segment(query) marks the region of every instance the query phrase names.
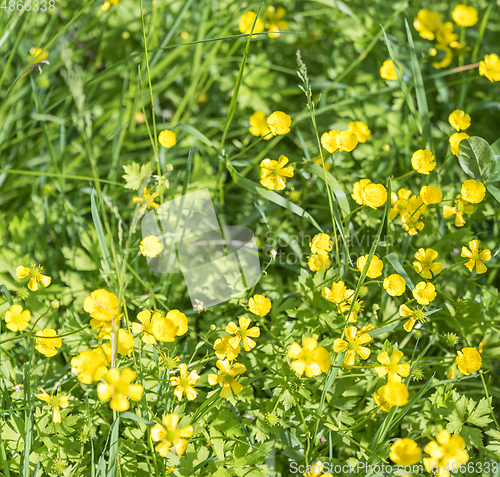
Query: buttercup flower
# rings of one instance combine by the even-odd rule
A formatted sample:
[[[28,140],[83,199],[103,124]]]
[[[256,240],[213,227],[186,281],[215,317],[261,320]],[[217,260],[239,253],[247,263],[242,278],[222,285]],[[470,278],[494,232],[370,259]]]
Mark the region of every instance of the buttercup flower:
[[[118,340],[116,352],[122,356],[125,356],[131,353],[134,345],[134,339],[132,335],[128,331],[124,329],[118,329]],[[112,331],[111,333],[104,335],[103,339],[107,340],[111,340]]]
[[[330,257],[326,254],[322,253],[320,254],[314,254],[309,257],[308,261],[308,265],[311,271],[315,272],[320,269],[327,270],[330,268],[331,264]]]
[[[265,15],[268,20],[269,18],[269,24],[266,24],[266,28],[268,29],[268,36],[271,38],[276,38],[280,36],[280,31],[287,30],[288,22],[281,19],[285,16],[286,12],[285,8],[281,7],[276,8],[273,6],[269,6],[266,10]]]
[[[440,61],[433,61],[432,64],[435,68],[440,69],[448,67],[452,62],[453,60],[453,51],[449,46],[442,44],[436,44],[435,46],[435,50],[438,50],[444,52],[444,55]]]
[[[354,364],[356,355],[359,355],[361,359],[365,360],[369,358],[371,352],[370,349],[362,345],[369,343],[372,339],[368,333],[357,334],[357,329],[355,326],[351,326],[345,329],[345,339],[338,338],[334,341],[333,350],[338,353],[344,351],[345,351],[345,356],[343,360],[343,366],[353,366]]]
[[[419,231],[423,230],[424,226],[423,222],[419,220],[421,213],[416,213],[406,212],[401,214],[400,218],[403,225],[404,230],[411,236],[417,235]],[[420,197],[419,198],[421,201]]]
[[[239,24],[239,29],[242,34],[249,34],[252,30],[252,26],[255,24],[253,31],[253,33],[261,33],[264,29],[264,24],[260,18],[255,12],[249,11],[244,13],[240,19]],[[252,35],[253,39],[259,35]]]
[[[155,210],[160,206],[154,200],[159,196],[159,192],[154,192],[156,193],[151,194],[145,186],[144,188],[142,197],[136,197],[138,196],[133,197],[133,203],[140,203],[141,205],[139,209],[139,213],[143,214],[147,209],[152,208]]]
[[[429,205],[436,204],[441,201],[443,196],[441,191],[438,187],[434,186],[423,186],[420,191],[420,196],[424,204]]]
[[[358,143],[358,139],[356,135],[352,132],[348,130],[339,132],[336,136],[336,142],[338,150],[350,152],[356,147]]]
[[[495,54],[491,54],[489,55],[485,55],[484,61],[480,61],[479,68],[479,74],[486,77],[492,82],[496,82],[500,81],[500,58]]]
[[[249,309],[253,314],[263,317],[267,315],[271,309],[271,301],[267,298],[262,295],[257,294],[250,298],[248,303]]]
[[[109,1],[105,1],[101,6],[101,10],[105,12],[106,11],[108,11],[111,6],[111,5],[116,6],[118,6],[119,2],[119,0],[111,0]]]
[[[323,233],[319,233],[313,237],[311,242],[309,244],[312,253],[316,254],[319,253],[329,253],[333,247],[333,243],[328,234]]]
[[[294,169],[293,166],[283,167],[290,161],[285,155],[281,155],[278,161],[265,158],[260,164],[260,183],[269,190],[277,190],[277,191],[285,189],[286,185],[286,178],[293,177],[293,173]]]
[[[43,51],[43,49],[34,47],[30,49],[30,53],[28,57],[28,61],[31,62],[33,59],[35,63],[39,63],[40,62],[45,61],[48,59],[49,53],[47,50]]]
[[[464,375],[468,375],[473,372],[478,371],[481,367],[482,359],[480,354],[475,347],[466,347],[461,350],[457,351],[457,356],[455,362],[459,369]]]
[[[229,344],[235,348],[242,342],[245,351],[249,351],[256,346],[256,342],[250,338],[255,338],[260,336],[260,331],[259,327],[253,327],[249,329],[248,328],[252,320],[243,316],[239,318],[239,328],[234,322],[230,322],[226,327],[226,332],[232,335],[236,335],[230,339]]]
[[[302,341],[302,347],[296,342],[292,343],[288,351],[287,356],[294,361],[291,362],[291,368],[298,374],[302,376],[305,372],[306,377],[313,377],[321,374],[327,371],[331,364],[331,360],[328,351],[323,347],[319,347],[316,339],[304,337]]]
[[[397,274],[392,274],[385,278],[383,282],[383,286],[387,293],[391,296],[402,296],[406,289],[406,283],[403,277]]]
[[[321,156],[317,156],[312,158],[312,161],[316,164],[323,166],[323,162],[324,162],[324,166],[327,171],[329,171],[331,168],[331,164],[324,159],[322,160]]]
[[[471,119],[470,115],[461,110],[455,110],[450,114],[448,119],[450,124],[456,131],[465,130],[469,128],[471,124]]]
[[[412,156],[411,160],[412,166],[418,173],[428,175],[436,167],[436,163],[434,161],[434,157],[430,150],[424,149],[420,149],[415,152]]]
[[[144,331],[152,334],[155,339],[162,342],[173,342],[177,336],[183,336],[188,330],[187,319],[186,315],[178,310],[170,310],[165,317],[159,312],[154,313],[149,323],[147,323],[148,316],[144,310],[142,317],[143,319],[144,317],[143,326],[145,326]],[[136,326],[137,331],[140,328]],[[153,341],[149,338],[150,341]]]
[[[272,139],[273,135],[268,125],[267,121],[267,117],[265,113],[261,111],[257,111],[250,116],[249,121],[250,125],[249,132],[254,136],[261,136],[265,140]]]
[[[459,146],[461,141],[465,139],[469,138],[469,135],[463,132],[459,132],[461,133],[455,133],[450,137],[449,141],[451,150],[454,155],[458,157]]]
[[[238,382],[235,377],[246,372],[246,367],[240,363],[236,363],[233,365],[227,360],[218,360],[216,363],[217,368],[221,371],[217,375],[212,373],[208,375],[208,381],[211,386],[218,384],[223,385],[220,393],[220,397],[228,399],[227,398],[231,397],[233,393],[237,396],[245,387]]]
[[[97,387],[97,393],[100,400],[104,402],[112,398],[110,404],[111,409],[118,412],[123,412],[128,410],[130,406],[129,399],[136,401],[141,399],[144,390],[142,384],[131,384],[137,377],[136,373],[129,368],[125,368],[120,372],[117,368],[112,368],[102,377],[107,383],[100,383]]]
[[[37,331],[34,339],[37,344],[35,347],[36,350],[47,357],[52,357],[56,355],[58,351],[57,348],[60,348],[62,346],[62,342],[61,338],[51,338],[57,336],[56,330],[48,328]]]
[[[441,430],[436,437],[436,441],[432,441],[427,444],[423,451],[431,456],[423,459],[424,466],[428,472],[432,472],[437,469],[439,477],[450,477],[450,470],[460,468],[461,464],[467,463],[469,459],[468,453],[465,449],[465,441],[460,435],[452,435],[446,430]]]
[[[455,22],[460,26],[464,27],[468,27],[472,26],[476,24],[478,20],[478,14],[476,9],[470,6],[463,4],[461,4],[456,6],[452,13],[452,17]]]
[[[190,401],[194,400],[197,396],[197,392],[193,387],[197,382],[201,378],[194,369],[188,374],[187,370],[187,366],[184,362],[179,365],[179,375],[171,377],[170,382],[172,386],[175,386],[174,395],[181,401],[184,393],[186,393],[186,398]]]
[[[334,476],[330,473],[323,473],[324,467],[323,463],[320,461],[318,461],[313,464],[308,466],[307,467],[307,472],[303,473],[303,477],[332,477]],[[310,467],[310,471],[309,473],[309,469]]]
[[[111,322],[115,317],[119,320],[118,313],[118,299],[114,294],[104,289],[97,289],[84,299],[83,310],[89,313],[92,318],[90,322],[92,328],[97,329],[105,326],[103,333],[108,333],[111,329]]]
[[[95,381],[99,381],[108,371],[109,358],[106,354],[106,350],[103,348],[95,348],[97,349],[82,351],[78,356],[71,358],[71,371],[76,374],[79,381],[85,384],[90,384]]]
[[[178,329],[176,335],[177,336],[182,336],[188,331],[188,327],[187,316],[183,313],[176,309],[171,309],[166,315],[166,319],[172,321]],[[155,332],[155,328],[153,325],[153,333]],[[157,339],[161,341],[158,337]]]
[[[435,290],[435,286],[432,283],[428,282],[427,283],[422,281],[418,283],[413,290],[412,293],[418,304],[423,305],[427,305],[434,300],[437,294]]]
[[[364,122],[360,121],[354,121],[349,123],[348,127],[351,132],[355,134],[357,138],[359,143],[365,143],[371,134],[371,132],[367,125]]]
[[[344,301],[340,304],[339,308],[342,313],[351,312],[346,318],[347,322],[353,322],[351,323],[357,322],[358,315],[362,312],[363,308],[361,300],[357,299],[353,305],[354,292],[355,293],[353,289],[347,289],[344,295]],[[358,335],[363,334],[358,331]]]
[[[441,17],[439,13],[434,11],[431,11],[427,9],[420,9],[416,16],[413,25],[416,30],[422,38],[432,41],[435,37],[434,33],[438,27],[441,21]]]
[[[276,111],[269,116],[267,120],[268,125],[271,131],[274,136],[287,134],[290,130],[291,122],[291,117],[287,114],[280,111]]]
[[[133,333],[136,334],[143,333],[142,341],[147,344],[156,344],[156,339],[153,334],[152,322],[162,318],[161,312],[156,312],[152,314],[149,310],[143,310],[137,314],[137,318],[140,323],[134,322],[131,324]],[[177,332],[174,325],[169,328],[164,326],[163,330],[167,331],[167,335],[172,338],[172,342],[174,340]]]
[[[176,134],[173,132],[169,130],[164,130],[159,133],[158,140],[161,146],[168,149],[172,148],[177,143],[176,138]]]
[[[400,306],[399,311],[400,316],[405,318],[409,318],[407,322],[403,326],[406,332],[410,332],[413,328],[416,322],[423,323],[426,321],[424,314],[425,313],[423,309],[418,307],[412,310],[406,305],[404,304]]]
[[[399,364],[399,361],[403,358],[404,354],[398,350],[394,350],[390,358],[387,352],[385,351],[381,353],[377,356],[377,361],[384,366],[378,366],[374,368],[380,379],[388,374],[388,382],[401,382],[401,377],[409,377],[410,367],[409,363],[405,363]]]
[[[379,392],[383,387],[383,386],[373,393],[373,397],[375,402],[379,409],[384,410],[382,411],[388,412],[393,406],[389,405],[382,396]]]
[[[339,131],[335,130],[331,130],[322,134],[321,139],[321,143],[323,147],[324,148],[331,154],[335,153],[338,149],[336,138],[339,133]]]
[[[144,238],[140,243],[139,248],[142,255],[152,258],[157,257],[161,252],[163,248],[162,245],[157,237],[153,235],[149,235]]]
[[[29,310],[23,310],[23,307],[20,305],[12,305],[9,310],[6,311],[5,316],[6,327],[11,331],[16,332],[25,330],[28,326],[31,318],[31,314]]]
[[[375,209],[385,204],[387,200],[387,189],[381,184],[374,184],[368,179],[362,179],[353,185],[353,192],[350,196],[360,205],[365,205]]]
[[[400,407],[406,405],[408,401],[409,395],[408,389],[404,383],[400,382],[394,382],[389,381],[387,384],[378,389],[377,393],[382,399],[386,403],[391,407]]]
[[[438,252],[430,248],[426,249],[420,248],[415,254],[415,258],[419,261],[413,262],[414,270],[423,278],[428,279],[432,279],[433,275],[437,275],[441,271],[442,267],[442,263],[438,262],[432,263],[438,257]]]
[[[233,346],[229,341],[233,338],[229,335],[227,335],[222,338],[217,339],[214,344],[215,354],[220,361],[226,358],[230,361],[233,361],[238,355],[241,350],[240,344]]]
[[[368,268],[367,276],[370,278],[376,278],[382,275],[383,263],[375,254],[372,259]],[[357,261],[357,266],[358,270],[362,273],[366,263],[369,257],[369,254],[359,257]]]
[[[322,290],[322,296],[327,300],[333,303],[338,304],[342,303],[345,299],[345,297],[347,290],[345,285],[343,281],[334,282],[331,289],[324,287]]]
[[[455,214],[455,227],[462,227],[466,223],[464,218],[464,214],[471,215],[474,210],[474,206],[464,200],[459,196],[455,201],[455,206],[443,206],[443,215],[445,219]]]
[[[352,192],[351,197],[360,205],[365,205],[364,201],[363,192],[366,187],[370,184],[372,183],[370,179],[362,179],[354,183],[353,190],[353,194]]]
[[[458,35],[454,31],[454,24],[451,22],[445,22],[440,24],[436,31],[436,40],[439,46],[455,48],[460,48],[460,45],[458,41]]]
[[[398,78],[396,70],[394,64],[392,60],[385,60],[380,70],[380,74],[383,79],[390,80],[397,80]]]
[[[413,439],[407,438],[397,439],[391,446],[389,457],[396,464],[401,466],[405,466],[417,464],[420,460],[422,453],[417,443]]]
[[[40,393],[36,395],[36,397],[51,406],[53,414],[52,419],[54,423],[62,423],[60,408],[64,409],[69,406],[68,397],[67,395],[63,395],[59,396],[50,395],[40,387]]]
[[[470,259],[464,265],[472,272],[476,265],[476,272],[479,274],[485,273],[487,271],[487,267],[482,263],[485,261],[489,261],[491,258],[491,252],[489,249],[479,250],[479,240],[473,240],[469,242],[469,250],[464,245],[462,248],[461,257],[465,257]]]
[[[486,191],[484,184],[473,179],[465,181],[462,185],[461,192],[461,197],[468,202],[476,204],[481,202],[484,199]]]
[[[179,416],[173,413],[164,416],[162,420],[162,425],[157,423],[152,427],[150,432],[151,438],[154,442],[160,442],[155,448],[155,450],[161,457],[166,457],[170,448],[173,446],[177,455],[183,455],[187,448],[188,442],[186,439],[192,436],[194,431],[192,424],[179,429],[176,428],[179,422]]]
[[[405,213],[407,209],[408,205],[408,200],[411,195],[411,190],[403,189],[405,188],[400,188],[397,194],[394,192],[391,193],[391,201],[392,207],[390,213],[390,217],[393,221],[397,216]]]
[[[43,271],[43,266],[40,265],[37,267],[32,263],[30,268],[22,266],[18,266],[16,269],[16,276],[21,279],[25,278],[29,276],[31,277],[27,285],[30,290],[34,292],[38,290],[38,282],[41,282],[44,287],[48,287],[51,282],[51,277],[41,274],[42,269]]]

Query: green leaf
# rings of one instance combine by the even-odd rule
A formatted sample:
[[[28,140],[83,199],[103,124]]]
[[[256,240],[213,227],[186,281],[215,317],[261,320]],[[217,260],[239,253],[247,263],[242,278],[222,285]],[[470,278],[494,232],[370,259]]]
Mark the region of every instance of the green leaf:
[[[492,183],[487,183],[485,184],[486,188],[497,201],[500,202],[500,189],[499,189],[491,184]]]
[[[490,178],[490,182],[493,182],[500,181],[500,139],[496,140],[491,146],[491,150],[495,160],[496,164],[495,172],[494,172]]]
[[[96,191],[93,187],[91,195],[91,210],[92,216],[96,230],[100,247],[103,255],[103,259],[105,266],[108,271],[111,270],[110,257],[109,249],[108,248],[99,214],[96,203]]]
[[[225,461],[224,446],[224,440],[221,433],[212,426],[210,428],[210,441],[219,461]]]
[[[176,125],[175,124],[175,128],[178,128],[183,130],[189,133],[198,139],[205,144],[215,149],[215,147],[211,140],[208,138],[197,129],[190,125],[181,123]]]
[[[487,400],[484,396],[479,402],[477,406],[468,418],[466,422],[475,425],[479,427],[483,427],[492,422],[492,419],[489,417],[490,415],[489,405]]]
[[[13,303],[11,295],[9,291],[5,285],[1,285],[0,288],[0,292],[4,295],[8,302],[11,307]]]
[[[120,414],[120,416],[123,420],[123,418],[129,419],[136,422],[148,425],[148,426],[152,426],[154,423],[129,411],[125,411]]]
[[[124,187],[133,190],[138,191],[145,182],[151,175],[151,166],[149,162],[141,166],[134,162],[130,165],[124,165],[123,168],[126,173],[122,176],[126,183]]]
[[[465,173],[479,181],[485,182],[486,183],[494,173],[496,168],[496,162],[489,144],[482,138],[474,136],[463,140],[460,142],[458,158],[460,164]]]
[[[460,434],[464,438],[466,445],[467,449],[469,449],[474,446],[474,447],[478,447],[483,445],[483,440],[482,431],[478,429],[467,426],[463,426]]]

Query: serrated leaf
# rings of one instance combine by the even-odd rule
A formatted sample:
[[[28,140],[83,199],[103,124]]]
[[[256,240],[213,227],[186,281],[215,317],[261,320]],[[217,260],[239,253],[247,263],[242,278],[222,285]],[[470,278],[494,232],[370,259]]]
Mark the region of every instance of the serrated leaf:
[[[493,421],[489,416],[490,412],[488,401],[483,397],[479,402],[477,406],[468,418],[466,422],[475,425],[479,427],[483,427]]]
[[[469,138],[462,140],[459,147],[458,159],[461,166],[465,173],[479,181],[487,182],[496,170],[496,162],[489,144],[483,139],[480,137],[474,136]]]
[[[474,446],[474,447],[478,447],[483,445],[483,436],[481,430],[467,426],[463,426],[461,431],[461,435],[464,439],[466,444],[467,449],[469,449]]]
[[[151,167],[149,163],[145,164],[141,166],[134,162],[130,165],[124,165],[123,168],[126,173],[122,176],[126,183],[124,187],[128,189],[135,190],[139,190],[141,186],[144,182],[151,174]]]
[[[224,446],[224,440],[221,433],[211,426],[209,431],[210,435],[210,443],[211,443],[215,453],[220,461],[225,461]]]

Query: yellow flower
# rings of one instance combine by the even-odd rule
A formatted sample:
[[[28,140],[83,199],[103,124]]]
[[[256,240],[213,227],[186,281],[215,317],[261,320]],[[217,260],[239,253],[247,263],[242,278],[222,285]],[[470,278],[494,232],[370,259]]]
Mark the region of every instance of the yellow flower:
[[[480,354],[475,347],[466,347],[461,350],[457,351],[457,356],[455,362],[459,369],[464,375],[468,375],[473,372],[478,371],[481,367],[482,359]]]
[[[250,338],[255,338],[260,336],[260,331],[259,327],[253,327],[249,329],[248,328],[252,320],[243,316],[239,318],[239,328],[234,322],[230,322],[225,329],[227,333],[235,336],[229,339],[229,344],[235,348],[242,342],[245,351],[249,351],[256,346],[256,342]]]
[[[6,311],[5,316],[6,327],[11,331],[16,332],[25,330],[28,326],[31,318],[31,314],[29,310],[23,310],[23,307],[20,305],[12,305],[9,310]]]
[[[35,63],[37,63],[48,60],[49,52],[40,48],[39,48],[34,47],[30,49],[30,53],[28,57],[28,61],[31,62],[33,59]]]
[[[118,412],[123,412],[128,410],[130,406],[128,398],[138,402],[141,398],[144,390],[142,384],[131,384],[136,378],[136,373],[129,368],[125,368],[120,372],[117,368],[112,368],[102,377],[107,383],[100,383],[97,387],[97,393],[100,400],[104,402],[112,398],[110,404],[111,409]]]
[[[397,194],[393,192],[391,194],[391,201],[392,207],[390,213],[390,217],[393,221],[397,216],[405,213],[407,209],[408,205],[408,200],[411,195],[411,190],[403,189],[405,188],[400,188]]]
[[[338,150],[350,152],[356,147],[358,143],[358,139],[356,135],[352,132],[348,130],[339,132],[336,136],[336,142]]]
[[[42,274],[43,266],[39,265],[37,268],[34,264],[31,264],[31,269],[23,266],[18,266],[16,269],[16,276],[21,279],[25,278],[29,276],[31,277],[28,283],[28,288],[32,291],[38,291],[38,282],[41,282],[44,287],[48,287],[51,282],[51,278]]]
[[[470,6],[463,4],[461,4],[456,6],[452,13],[452,17],[455,22],[460,26],[464,27],[468,27],[472,26],[476,24],[478,20],[478,14],[476,9]]]
[[[267,158],[260,163],[260,183],[266,188],[270,190],[277,190],[277,191],[285,189],[286,185],[286,178],[293,177],[293,173],[294,169],[293,166],[283,167],[290,161],[285,155],[280,155],[278,161]]]
[[[143,310],[137,314],[137,318],[140,323],[133,322],[131,325],[132,326],[132,330],[135,334],[144,333],[142,337],[142,341],[147,344],[156,344],[156,339],[153,334],[152,326],[152,322],[162,318],[161,312],[154,313],[152,317],[150,310]],[[169,335],[173,335],[175,337],[177,330],[173,330]]]
[[[387,384],[378,389],[377,393],[382,399],[386,403],[391,407],[400,407],[406,405],[408,401],[409,395],[408,389],[404,383],[400,382],[393,382],[389,381]]]
[[[434,11],[431,11],[427,9],[421,9],[417,14],[414,20],[413,24],[416,30],[422,38],[432,41],[435,37],[434,33],[438,27],[441,21],[441,17],[439,13]]]
[[[376,278],[382,275],[383,266],[383,262],[375,255],[374,255],[369,265],[367,275],[370,278]],[[357,266],[358,270],[362,273],[366,263],[369,257],[369,254],[359,257],[357,261]]]
[[[159,206],[159,204],[155,203],[155,199],[159,196],[159,192],[154,192],[156,193],[151,194],[145,186],[144,188],[142,197],[136,197],[138,196],[133,197],[133,203],[140,203],[141,205],[139,211],[142,215],[147,209],[152,208],[156,210]]]
[[[103,322],[109,322],[118,315],[118,298],[112,293],[104,289],[97,289],[84,299],[83,309],[92,316],[91,325],[95,329],[103,325]]]
[[[116,6],[119,4],[119,0],[112,0],[108,1],[105,1],[101,6],[101,10],[104,11],[108,11],[111,5]]]
[[[280,111],[276,111],[271,114],[267,119],[268,125],[271,131],[274,136],[287,134],[290,130],[291,122],[291,117],[287,114]]]
[[[57,332],[53,329],[48,328],[37,331],[34,339],[37,344],[35,347],[36,350],[47,357],[52,357],[56,355],[58,351],[57,348],[60,348],[62,346],[62,342],[61,338],[57,337]]]
[[[197,391],[193,387],[197,382],[201,378],[194,369],[188,375],[187,369],[187,365],[182,362],[179,366],[179,376],[175,376],[171,377],[170,382],[172,386],[176,386],[174,390],[174,394],[178,399],[179,401],[182,400],[183,394],[186,393],[186,398],[190,401],[194,400],[197,396]]]
[[[310,472],[308,471],[303,474],[304,477],[332,477],[334,476],[330,473],[323,473],[324,467],[323,463],[320,461],[318,461],[313,464],[308,466],[307,465],[307,470],[311,469],[310,470]]]
[[[453,59],[453,50],[449,47],[446,45],[440,44],[436,44],[435,47],[436,50],[439,50],[444,52],[444,57],[439,61],[433,61],[432,64],[435,68],[440,69],[445,68],[450,65]]]
[[[435,290],[435,286],[432,283],[428,282],[427,283],[422,281],[418,283],[413,290],[412,293],[418,304],[423,305],[427,305],[434,300],[437,294]]]
[[[305,373],[306,377],[313,377],[321,374],[327,371],[331,364],[331,360],[328,351],[323,347],[317,346],[318,344],[317,339],[304,337],[302,341],[302,347],[296,342],[292,343],[287,353],[287,356],[294,361],[291,362],[291,367],[295,372],[301,376]]]
[[[448,119],[450,124],[456,131],[465,130],[469,128],[471,124],[471,119],[470,115],[461,110],[455,110],[450,114]]]
[[[424,310],[418,307],[412,310],[406,304],[402,304],[399,309],[400,316],[405,318],[409,318],[407,322],[403,326],[406,332],[410,332],[413,328],[416,322],[423,323],[427,320],[424,315]]]
[[[383,205],[384,205],[387,200],[387,189],[381,184],[374,184],[368,179],[362,179],[353,185],[353,192],[350,196],[360,205],[366,205],[374,209]]]
[[[398,78],[395,66],[392,60],[385,60],[380,70],[380,74],[383,79],[390,80],[397,80]],[[400,69],[401,71],[401,66]],[[401,73],[402,75],[402,70]]]
[[[423,186],[420,191],[420,196],[424,204],[429,205],[435,204],[439,203],[442,199],[443,195],[441,191],[438,187],[434,186]]]
[[[132,352],[134,344],[134,339],[132,335],[128,331],[124,329],[118,329],[118,340],[116,352],[122,356],[126,356]],[[102,338],[106,340],[111,340],[112,332],[105,334]]]
[[[355,134],[357,138],[359,143],[365,143],[371,134],[371,132],[367,125],[364,122],[360,121],[354,121],[349,123],[348,127],[351,132]]]
[[[141,242],[139,246],[141,254],[145,256],[152,258],[157,257],[161,252],[163,248],[162,245],[157,237],[153,235],[149,235],[144,238]]]
[[[361,359],[365,360],[369,358],[371,352],[369,348],[361,346],[368,343],[373,340],[368,333],[357,334],[357,329],[355,326],[351,326],[345,329],[345,340],[341,338],[337,338],[334,342],[333,347],[334,352],[338,353],[344,351],[346,352],[343,362],[343,366],[353,366],[354,364],[356,355],[359,355]]]
[[[460,44],[457,42],[458,36],[454,31],[454,26],[452,22],[446,22],[440,24],[436,31],[436,40],[438,44],[444,47],[449,47],[447,46],[456,47],[460,47]]]
[[[396,464],[402,466],[412,465],[417,464],[420,460],[422,453],[417,443],[413,439],[407,438],[402,438],[397,440],[393,443],[391,447],[389,456],[392,461]]]
[[[474,206],[464,200],[459,196],[458,197],[455,202],[455,206],[443,206],[443,215],[445,219],[455,214],[455,226],[458,227],[465,225],[464,214],[471,215],[474,210]]]
[[[424,149],[420,149],[415,152],[412,156],[411,160],[412,166],[418,173],[427,175],[436,167],[436,163],[434,161],[434,157],[430,150]]]
[[[351,196],[359,205],[365,205],[364,200],[363,192],[366,187],[370,184],[372,183],[370,179],[362,179],[359,181],[355,182]]]
[[[413,216],[408,213],[403,213],[400,218],[403,225],[404,230],[411,236],[417,235],[419,231],[423,230],[425,224],[421,221],[419,221],[419,215]]]
[[[313,254],[320,253],[324,253],[326,254],[331,251],[333,247],[333,243],[328,234],[323,233],[319,233],[313,237],[309,245]]]
[[[430,441],[423,450],[431,457],[424,458],[423,462],[427,471],[430,472],[438,470],[439,477],[449,477],[452,469],[459,469],[461,465],[467,463],[469,459],[469,455],[465,447],[465,441],[461,436],[457,435],[452,436],[447,430],[441,430],[436,437],[436,441]]]
[[[321,143],[323,147],[324,148],[331,154],[335,153],[338,149],[336,138],[339,133],[339,131],[335,130],[331,130],[322,134],[321,139]]]
[[[326,270],[330,269],[331,263],[329,255],[321,253],[323,254],[314,254],[309,257],[308,261],[308,265],[311,271],[315,272],[321,269]]]
[[[285,16],[286,12],[285,8],[279,6],[276,10],[274,6],[270,6],[266,9],[265,16],[270,20],[270,24],[265,25],[269,29],[268,36],[271,38],[276,38],[280,36],[280,32],[286,29],[288,25],[288,22],[281,19]]]
[[[349,322],[353,322],[351,323],[357,322],[358,315],[363,311],[362,301],[358,299],[353,306],[354,290],[350,289],[347,289],[344,295],[344,302],[341,303],[339,307],[341,312],[345,313],[350,311],[352,305],[352,310],[348,317],[344,318]]]
[[[216,363],[217,368],[221,371],[217,375],[212,373],[208,375],[208,381],[211,386],[218,384],[223,385],[220,393],[220,397],[228,399],[227,398],[231,397],[233,393],[237,396],[245,387],[238,382],[235,377],[246,372],[246,367],[240,363],[236,363],[233,365],[227,360],[218,360]]]
[[[460,142],[464,139],[470,138],[469,137],[469,135],[465,133],[461,132],[459,133],[454,133],[449,139],[451,150],[454,155],[458,157],[458,153]]]
[[[265,113],[261,111],[257,111],[250,116],[249,121],[250,125],[249,132],[254,136],[261,136],[265,140],[270,140],[273,136],[269,127],[267,123],[267,117]]]
[[[487,271],[487,267],[482,263],[485,261],[489,261],[491,258],[491,253],[489,249],[479,250],[479,240],[473,240],[469,242],[469,250],[464,245],[462,248],[461,257],[465,257],[470,259],[464,265],[472,272],[476,265],[476,272],[479,274],[485,273]]]
[[[388,374],[388,382],[401,382],[401,377],[409,377],[410,367],[409,363],[398,364],[405,354],[398,350],[394,350],[390,358],[387,352],[385,351],[381,353],[377,356],[377,361],[384,366],[378,366],[374,368],[380,379]]]
[[[489,55],[485,55],[484,61],[480,61],[479,68],[479,74],[488,78],[492,82],[496,82],[500,81],[500,58],[495,54],[491,54]]]
[[[324,287],[322,290],[322,294],[323,298],[324,298],[330,302],[337,304],[341,303],[345,300],[345,296],[347,291],[346,287],[343,281],[334,282],[331,289]]]
[[[173,342],[177,336],[183,336],[188,330],[187,319],[186,315],[178,310],[173,309],[169,311],[165,317],[159,312],[155,312],[151,318],[151,313],[147,310],[140,312],[137,316],[142,325],[132,323],[132,328],[135,333],[146,332],[143,336],[143,341],[149,344],[154,344],[153,338],[162,342]],[[146,336],[146,333],[153,336]]]
[[[95,381],[99,381],[108,371],[109,358],[106,354],[104,348],[95,348],[97,349],[82,351],[78,356],[71,358],[71,371],[77,375],[79,381],[85,384],[90,384]]]
[[[312,161],[316,164],[323,166],[323,163],[324,162],[325,169],[328,171],[331,169],[331,164],[325,160],[323,158],[323,161],[322,160],[321,156],[317,156],[312,158]]]
[[[264,29],[264,24],[260,18],[255,12],[249,11],[241,16],[239,23],[239,29],[242,34],[249,34],[252,30],[252,26],[255,24],[253,31],[253,33],[261,33]],[[253,39],[259,35],[252,35]]]
[[[158,140],[161,146],[168,149],[172,148],[177,142],[175,133],[169,130],[164,130],[159,133]]]
[[[253,314],[263,317],[267,315],[271,309],[271,301],[267,298],[262,295],[257,294],[250,298],[248,303],[249,309]]]
[[[392,406],[388,404],[379,392],[383,387],[373,393],[373,397],[376,404],[379,408],[380,409],[388,413]]]
[[[51,406],[53,414],[52,419],[54,423],[62,423],[60,408],[64,409],[69,406],[68,397],[67,395],[63,395],[59,396],[50,395],[45,391],[41,387],[40,389],[41,393],[37,394],[36,397]]]
[[[442,268],[442,263],[438,262],[432,263],[438,256],[438,252],[430,248],[426,249],[420,248],[415,254],[415,258],[419,261],[413,262],[414,269],[420,276],[426,279],[432,279],[432,274],[436,275],[439,274]]]
[[[177,430],[177,426],[179,421],[179,416],[173,413],[164,416],[162,420],[163,425],[157,423],[152,427],[150,432],[151,438],[154,442],[159,442],[155,449],[161,457],[166,457],[170,448],[173,446],[177,455],[182,455],[185,453],[188,443],[186,439],[192,436],[194,431],[193,426],[189,425]]]
[[[232,337],[228,335],[220,338],[215,341],[213,349],[215,350],[215,354],[218,359],[222,360],[226,358],[230,361],[235,360],[241,350],[240,343],[235,348],[231,345],[230,341]]]
[[[406,283],[403,277],[397,274],[392,274],[385,278],[383,282],[383,286],[387,293],[391,296],[402,296],[406,289]]]
[[[461,197],[467,202],[476,204],[481,202],[484,199],[486,190],[484,184],[473,179],[465,181],[462,185],[461,192]]]

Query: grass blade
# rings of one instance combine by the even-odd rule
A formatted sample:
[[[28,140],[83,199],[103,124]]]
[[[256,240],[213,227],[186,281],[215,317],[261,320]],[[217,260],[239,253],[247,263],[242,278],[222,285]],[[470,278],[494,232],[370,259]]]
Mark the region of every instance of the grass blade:
[[[111,271],[110,256],[109,250],[108,248],[105,237],[96,202],[96,191],[93,187],[91,195],[91,211],[98,238],[99,243],[103,257],[104,264],[107,271]]]

